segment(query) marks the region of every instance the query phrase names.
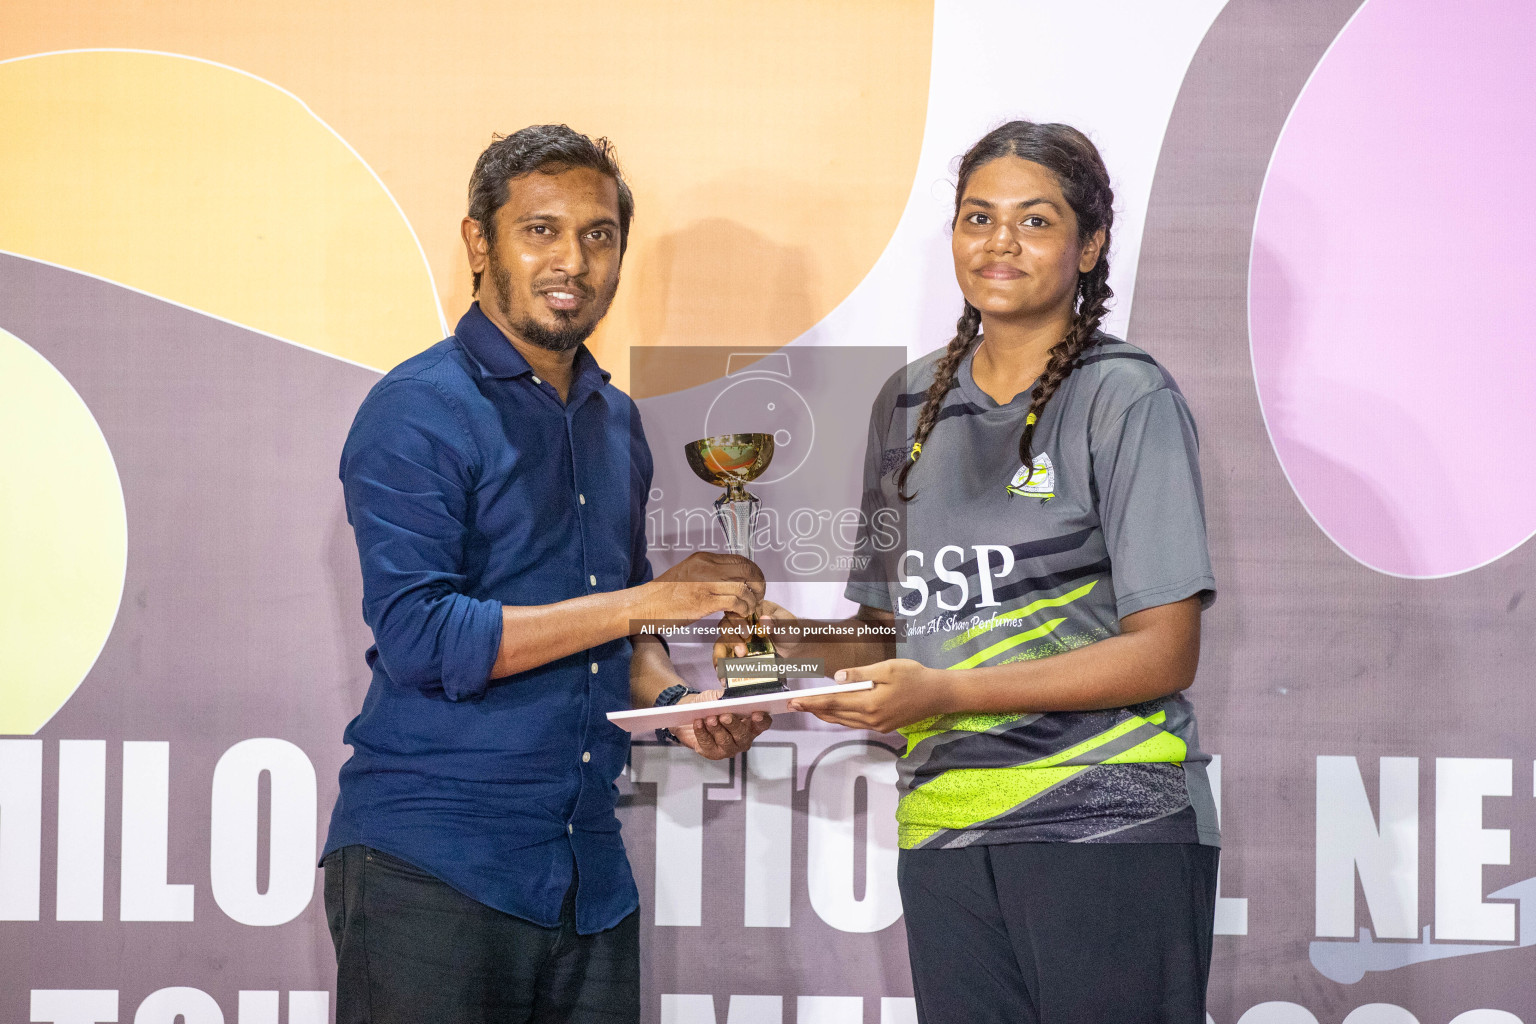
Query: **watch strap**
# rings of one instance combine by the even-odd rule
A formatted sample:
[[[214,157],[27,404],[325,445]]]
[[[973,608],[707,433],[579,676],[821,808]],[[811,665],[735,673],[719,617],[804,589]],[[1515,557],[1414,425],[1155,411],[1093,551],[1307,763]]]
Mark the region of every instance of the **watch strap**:
[[[674,684],[660,691],[653,705],[659,707],[676,706],[685,696],[701,692],[682,684]],[[659,727],[656,731],[657,740],[665,744],[679,744],[680,740],[669,729]]]

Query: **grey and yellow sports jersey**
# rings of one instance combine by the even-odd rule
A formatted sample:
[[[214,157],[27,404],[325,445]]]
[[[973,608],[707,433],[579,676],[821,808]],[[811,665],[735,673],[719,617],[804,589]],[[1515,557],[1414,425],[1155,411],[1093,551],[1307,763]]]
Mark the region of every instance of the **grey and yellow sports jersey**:
[[[1017,453],[1030,399],[1028,390],[1001,407],[974,384],[968,355],[906,485],[917,498],[906,505],[896,495],[895,476],[908,456],[926,390],[942,350],[911,364],[888,381],[872,412],[865,471],[864,521],[875,524],[859,537],[858,553],[872,556],[846,587],[850,600],[893,612],[909,628],[897,654],[933,667],[960,669],[1048,657],[1118,634],[1122,616],[1201,593],[1207,605],[1216,592],[1207,549],[1194,422],[1175,383],[1149,355],[1102,333],[1044,410],[1034,433],[1034,474],[1027,479]],[[945,715],[909,725],[900,770],[899,837],[903,849],[1023,841],[1193,842],[1219,846],[1219,835],[1192,709],[1181,694],[1133,707],[1091,712]]]

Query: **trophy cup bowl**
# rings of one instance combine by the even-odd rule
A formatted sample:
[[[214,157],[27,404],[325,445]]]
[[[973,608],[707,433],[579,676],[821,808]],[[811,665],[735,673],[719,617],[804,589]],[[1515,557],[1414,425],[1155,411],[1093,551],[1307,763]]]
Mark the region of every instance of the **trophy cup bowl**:
[[[738,433],[705,438],[685,444],[685,452],[690,466],[697,476],[704,480],[727,488],[727,496],[732,500],[742,500],[748,496],[743,486],[763,473],[770,463],[774,452],[773,435],[761,433]]]
[[[766,470],[773,456],[774,442],[772,435],[763,433],[738,433],[704,438],[684,445],[689,466],[702,480],[725,487],[726,491],[714,503],[716,518],[726,536],[726,545],[728,552],[750,558],[753,554],[753,532],[759,499],[745,489],[745,485]],[[753,632],[747,639],[745,659],[754,663],[750,670],[741,673],[725,672],[723,700],[786,690],[785,678],[778,668],[778,656],[771,642],[757,631],[758,624],[754,615],[752,622]]]

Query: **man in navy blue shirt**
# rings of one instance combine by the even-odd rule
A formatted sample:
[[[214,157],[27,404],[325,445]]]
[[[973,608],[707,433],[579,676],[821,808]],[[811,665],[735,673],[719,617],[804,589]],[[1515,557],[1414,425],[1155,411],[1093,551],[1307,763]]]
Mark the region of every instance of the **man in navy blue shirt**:
[[[638,898],[614,812],[629,736],[604,718],[611,710],[701,698],[684,687],[660,641],[631,634],[640,619],[693,620],[721,612],[749,615],[763,594],[762,576],[746,559],[698,553],[653,580],[643,531],[653,466],[636,409],[583,345],[614,297],[634,203],[605,139],[594,142],[564,126],[536,126],[495,141],[477,161],[462,229],[478,297],[450,337],[390,371],[363,400],[344,448],[340,473],[364,575],[364,614],[376,641],[366,655],[374,675],[361,712],[345,730],[354,753],[343,767],[324,857],[327,913],[338,959],[337,1023],[638,1020]],[[771,723],[762,713],[712,717],[676,732],[706,758],[732,757]]]

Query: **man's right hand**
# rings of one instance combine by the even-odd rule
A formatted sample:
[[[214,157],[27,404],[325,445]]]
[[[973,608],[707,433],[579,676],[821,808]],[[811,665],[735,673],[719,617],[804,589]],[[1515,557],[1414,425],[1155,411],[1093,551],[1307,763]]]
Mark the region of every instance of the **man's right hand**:
[[[792,657],[797,635],[793,627],[797,620],[793,614],[773,601],[761,600],[757,608],[758,621],[755,627],[745,617],[728,613],[722,617],[713,651],[713,660],[718,671],[719,662],[724,658],[743,657],[746,653],[746,639],[753,633],[767,638],[773,642],[778,654]]]
[[[636,620],[673,620],[691,622],[721,612],[746,618],[755,613],[766,587],[762,571],[750,560],[736,555],[696,552],[644,585],[635,588],[630,618]]]

